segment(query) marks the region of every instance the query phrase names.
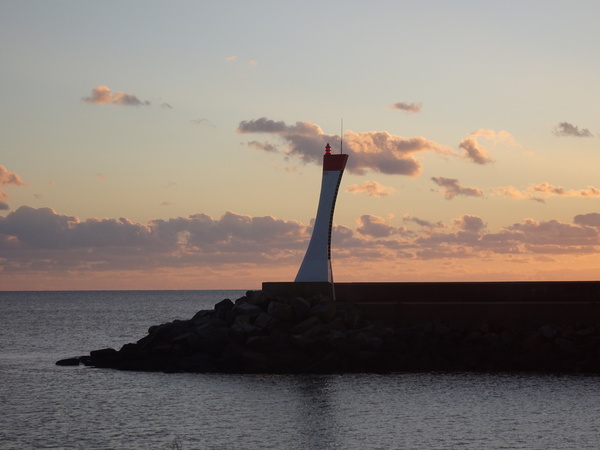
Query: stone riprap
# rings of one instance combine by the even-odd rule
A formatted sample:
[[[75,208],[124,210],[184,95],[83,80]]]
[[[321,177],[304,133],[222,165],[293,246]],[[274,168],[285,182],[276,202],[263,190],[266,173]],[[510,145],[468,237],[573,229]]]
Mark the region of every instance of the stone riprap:
[[[460,320],[410,323],[392,323],[367,321],[352,304],[340,304],[321,294],[309,298],[272,296],[259,291],[249,291],[245,296],[234,301],[226,299],[216,304],[213,310],[201,310],[189,320],[179,320],[150,327],[147,335],[135,343],[127,343],[118,351],[110,348],[93,351],[88,355],[57,361],[58,365],[80,365],[123,370],[210,373],[321,373],[445,371],[528,371],[558,373],[600,373],[600,327],[571,324],[549,324],[531,329],[525,326],[506,328],[487,321],[479,323]]]

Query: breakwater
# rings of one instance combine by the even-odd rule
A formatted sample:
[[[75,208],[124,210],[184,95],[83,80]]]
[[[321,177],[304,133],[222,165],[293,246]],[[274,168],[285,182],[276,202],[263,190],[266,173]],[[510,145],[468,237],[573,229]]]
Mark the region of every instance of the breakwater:
[[[340,305],[353,304],[366,317],[373,320],[382,320],[393,323],[407,322],[462,320],[472,322],[489,322],[507,327],[527,327],[538,326],[548,323],[569,323],[583,325],[600,325],[600,282],[594,281],[569,282],[561,281],[535,281],[531,282],[457,282],[341,283],[295,283],[275,282],[263,283],[263,291],[273,295],[303,295],[314,290],[334,297]]]
[[[261,373],[316,373],[446,371],[515,371],[600,373],[600,324],[594,317],[562,316],[546,322],[549,317],[530,319],[518,314],[498,316],[481,301],[468,300],[459,302],[448,297],[411,302],[406,298],[400,301],[376,295],[365,286],[347,285],[354,300],[341,296],[336,301],[324,294],[284,293],[285,286],[265,284],[262,291],[251,291],[235,301],[224,299],[209,310],[200,311],[188,320],[179,320],[149,327],[148,335],[133,343],[128,343],[119,349],[100,349],[83,356],[60,360],[58,365],[80,365],[128,370],[176,372]],[[569,300],[554,292],[550,297],[530,297],[526,303],[561,305]],[[592,307],[595,301],[592,293],[599,286],[589,285],[587,291],[592,296],[581,301],[573,300],[572,309],[581,312],[580,306]],[[513,311],[522,311],[509,299],[495,302]],[[362,287],[369,297],[359,295]],[[435,292],[444,293],[439,284]],[[412,311],[405,307],[415,303]],[[448,309],[438,309],[443,303]]]

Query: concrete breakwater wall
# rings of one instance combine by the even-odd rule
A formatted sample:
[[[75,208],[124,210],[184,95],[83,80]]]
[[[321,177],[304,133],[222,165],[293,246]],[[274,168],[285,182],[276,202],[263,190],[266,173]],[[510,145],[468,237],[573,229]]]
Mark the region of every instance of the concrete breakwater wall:
[[[560,281],[546,282],[459,282],[337,283],[333,286],[328,283],[263,283],[263,290],[268,293],[280,295],[304,295],[309,292],[318,292],[335,297],[339,305],[351,304],[359,309],[364,316],[373,320],[384,320],[391,323],[431,321],[465,320],[471,322],[490,322],[507,327],[524,326],[537,326],[549,323],[566,323],[584,325],[600,325],[600,282],[594,281],[568,282]]]

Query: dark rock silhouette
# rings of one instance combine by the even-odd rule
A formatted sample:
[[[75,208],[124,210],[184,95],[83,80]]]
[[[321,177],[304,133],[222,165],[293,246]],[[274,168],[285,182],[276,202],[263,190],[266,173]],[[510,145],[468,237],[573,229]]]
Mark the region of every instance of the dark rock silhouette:
[[[573,324],[549,324],[532,329],[523,326],[507,328],[487,322],[478,323],[456,320],[448,322],[391,323],[367,321],[352,304],[338,304],[327,296],[317,295],[309,298],[268,296],[261,291],[248,291],[245,296],[233,301],[226,299],[216,304],[213,310],[201,310],[188,320],[179,320],[150,327],[147,335],[135,343],[125,344],[120,350],[104,349],[92,351],[89,355],[61,360],[55,364],[62,366],[84,364],[92,367],[142,371],[217,373],[317,373],[439,371],[516,371],[600,373],[600,328]]]

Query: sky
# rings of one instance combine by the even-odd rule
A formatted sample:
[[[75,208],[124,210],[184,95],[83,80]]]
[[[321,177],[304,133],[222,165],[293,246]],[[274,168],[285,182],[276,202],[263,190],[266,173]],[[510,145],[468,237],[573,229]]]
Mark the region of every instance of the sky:
[[[225,289],[258,289],[264,281],[293,281],[307,247],[317,207],[325,143],[350,155],[337,199],[332,240],[334,281],[446,281],[597,280],[600,275],[600,59],[598,55],[600,3],[595,0],[445,1],[154,1],[2,0],[0,10],[0,290]]]

